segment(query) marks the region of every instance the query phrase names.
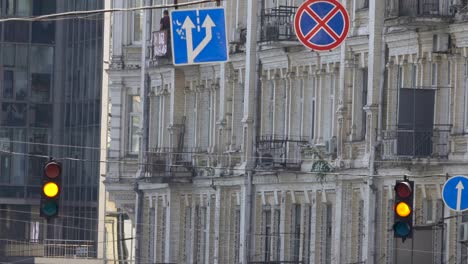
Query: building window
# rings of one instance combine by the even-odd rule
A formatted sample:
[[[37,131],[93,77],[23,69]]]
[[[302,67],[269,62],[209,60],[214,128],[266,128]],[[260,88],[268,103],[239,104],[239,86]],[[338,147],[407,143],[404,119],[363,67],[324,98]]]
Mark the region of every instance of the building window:
[[[3,98],[12,98],[13,96],[14,78],[14,71],[12,70],[4,70],[3,73]]]
[[[4,16],[11,16],[22,17],[31,16],[31,12],[32,6],[33,1],[29,0],[0,0],[0,14]]]
[[[364,224],[365,221],[364,216],[364,202],[363,200],[359,200],[359,204],[358,217],[359,221],[358,222],[358,236],[357,251],[358,249],[357,256],[357,261],[358,263],[362,262],[362,245],[364,241],[364,233],[365,235]]]
[[[299,124],[298,122],[299,133],[298,133],[302,138],[303,134],[303,127],[304,109],[304,91],[305,87],[304,80],[302,79],[300,79],[300,87],[299,106],[299,118],[298,116]]]
[[[27,109],[26,104],[8,103],[3,103],[2,105],[1,122],[0,124],[6,126],[24,126],[26,125],[26,121]]]
[[[275,114],[274,116],[275,106],[275,92],[274,94],[275,86],[274,84],[271,80],[269,83],[268,81],[269,89],[269,110],[268,108],[269,114],[269,127],[267,131],[269,131],[272,136],[274,133],[274,122]]]
[[[334,127],[333,128],[335,112],[334,101],[335,79],[335,74],[331,74],[327,76],[328,84],[328,89],[324,86],[322,94],[326,96],[321,98],[323,98],[323,103],[324,107],[322,108],[324,111],[323,118],[324,116],[322,129],[323,135],[324,140],[328,140],[333,137],[333,133]]]
[[[399,65],[398,67],[397,78],[397,86],[398,86],[397,88],[399,89],[403,87],[404,87],[404,81],[403,77],[404,79],[403,72],[403,66]]]
[[[437,86],[437,72],[438,68],[436,63],[432,63],[431,66],[431,85],[435,86],[436,84]]]
[[[426,224],[430,224],[434,222],[434,215],[433,204],[433,200],[429,199],[424,199],[423,202],[423,222]]]
[[[411,88],[416,88],[417,82],[417,68],[416,64],[411,64]]]
[[[235,210],[234,221],[234,263],[239,263],[239,258],[240,240],[240,231],[241,233],[240,226],[240,218],[241,220],[240,206],[236,206]]]
[[[271,216],[271,211],[270,207],[265,207],[263,210],[263,220],[264,224],[263,235],[264,245],[263,249],[264,257],[263,261],[270,261],[271,255],[271,237],[272,233]]]
[[[3,153],[0,153],[0,183],[8,183],[10,182],[11,166],[12,158],[11,160],[11,155]],[[0,148],[1,151],[6,151],[4,148]],[[0,140],[5,140],[4,138],[0,138]],[[5,144],[2,142],[0,145],[0,147],[2,143]]]
[[[132,16],[133,16],[132,20],[133,24],[133,43],[137,43],[141,42],[142,38],[143,22],[143,10],[134,10]],[[143,0],[134,0],[133,5],[133,7],[139,7],[143,6]]]
[[[291,236],[291,244],[290,251],[292,255],[291,258],[294,262],[298,262],[300,259],[300,255],[301,233],[301,205],[299,204],[294,204],[292,208],[292,212],[291,231],[292,235]]]
[[[152,207],[154,208],[149,208],[148,217],[150,218],[148,219],[149,225],[149,239],[148,243],[149,257],[150,260],[154,260],[155,256],[155,246],[156,228],[156,217],[155,219],[156,213],[156,208]],[[150,199],[152,199],[151,196]]]
[[[367,104],[368,86],[368,69],[363,67],[362,72],[362,96],[361,115],[361,128],[360,139],[364,139],[366,134],[367,118],[367,114],[364,108]]]
[[[364,9],[369,7],[369,0],[358,0],[357,4],[358,4],[357,8],[358,10],[360,9]]]
[[[468,253],[468,245],[467,247],[468,241],[468,213],[466,210],[464,213],[463,211],[460,221],[461,221],[459,229],[458,228],[459,236],[458,242],[460,242],[461,247],[460,254],[462,258],[466,260]],[[463,261],[460,262],[463,263]]]
[[[138,154],[140,147],[140,138],[141,134],[140,127],[141,109],[140,100],[140,96],[136,95],[132,95],[134,96],[130,96],[129,103],[129,131],[128,135],[129,141],[129,154]]]
[[[328,203],[323,203],[322,206],[321,210],[322,216],[321,244],[321,262],[319,262],[323,264],[327,264],[331,263],[331,253],[332,231],[332,205]]]
[[[315,126],[315,119],[316,95],[316,90],[315,88],[316,80],[315,78],[311,78],[311,90],[312,88],[311,95],[311,125],[310,138],[311,142],[313,140],[315,136],[314,132]]]
[[[451,64],[449,60],[447,63],[447,84],[450,85],[451,83]]]
[[[190,257],[189,253],[191,249],[192,233],[192,229],[191,225],[192,219],[192,207],[188,206],[185,207],[184,220],[184,233],[183,231],[184,239],[184,247],[183,262],[185,263],[189,263],[190,261]]]
[[[206,244],[206,234],[208,229],[207,214],[207,207],[203,206],[196,206],[196,228],[194,231],[196,235],[195,240],[196,248],[196,252],[195,250],[196,258],[195,256],[196,263],[204,263],[205,261],[205,250],[207,245]]]

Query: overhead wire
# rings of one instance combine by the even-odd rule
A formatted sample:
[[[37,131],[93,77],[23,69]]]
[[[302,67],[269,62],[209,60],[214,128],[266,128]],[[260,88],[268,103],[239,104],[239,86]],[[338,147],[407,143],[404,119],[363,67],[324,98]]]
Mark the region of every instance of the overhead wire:
[[[99,9],[93,10],[73,11],[57,13],[50,14],[30,17],[14,17],[4,18],[0,19],[0,22],[17,21],[44,21],[60,19],[73,19],[80,15],[95,15],[108,13],[119,12],[135,11],[144,10],[158,9],[167,8],[174,8],[195,5],[206,3],[213,3],[213,0],[196,0],[182,3],[172,4],[168,4],[145,6],[135,7],[121,8]]]
[[[127,165],[135,165],[154,166],[154,165],[186,168],[186,165],[161,163],[155,162],[144,162],[125,160],[126,159],[114,160],[110,159],[104,160],[96,160],[68,157],[58,157],[53,157],[56,161],[65,161],[63,160],[96,163],[120,164]],[[401,177],[402,173],[394,174],[379,174],[373,175],[362,173],[357,173],[342,171],[335,172],[323,172],[326,176],[332,176],[357,178],[372,177],[378,178],[393,177]],[[267,169],[255,168],[250,170],[259,173],[268,173],[277,174],[282,172],[285,173],[291,173],[303,175],[310,174],[315,175],[319,172],[309,171],[299,171]],[[1,150],[0,153],[32,157],[50,159],[52,155],[43,155]],[[437,174],[404,174],[410,178],[445,178],[447,174],[443,173]],[[215,166],[201,165],[190,165],[191,168],[200,169],[219,169]],[[232,171],[237,171],[246,172],[246,169],[231,167],[225,169]],[[452,171],[452,174],[462,174],[467,172],[465,170],[458,173]],[[157,153],[160,154],[171,155],[178,155],[173,153]],[[218,177],[208,177],[215,179]],[[179,153],[183,155],[188,153]],[[134,178],[136,177],[129,177],[129,179]]]

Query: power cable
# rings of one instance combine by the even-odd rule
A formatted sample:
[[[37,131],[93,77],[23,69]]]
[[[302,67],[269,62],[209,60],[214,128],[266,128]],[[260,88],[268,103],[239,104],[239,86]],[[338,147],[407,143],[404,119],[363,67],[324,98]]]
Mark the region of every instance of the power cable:
[[[0,22],[15,21],[47,21],[51,19],[70,19],[77,18],[74,16],[85,15],[95,15],[107,13],[119,12],[134,11],[145,10],[182,7],[194,5],[205,3],[214,2],[211,0],[199,0],[176,4],[168,4],[147,6],[124,8],[99,9],[97,10],[74,11],[50,14],[32,17],[16,17],[6,18],[0,19]]]
[[[122,165],[139,165],[152,166],[156,165],[163,166],[186,168],[185,165],[158,163],[153,163],[124,160],[123,159],[117,160],[95,160],[67,157],[54,157],[55,160],[60,161],[66,160],[71,161],[77,161],[93,163],[124,164]],[[403,174],[397,174],[373,175],[348,172],[344,171],[339,171],[337,172],[324,172],[322,173],[328,176],[343,176],[355,178],[373,177],[377,178],[392,177],[401,177]],[[286,170],[260,169],[256,168],[251,170],[260,173],[268,173],[277,174],[282,173],[309,174],[315,175],[320,172],[295,171],[284,169]],[[0,153],[41,158],[49,159],[52,155],[42,155],[0,150]],[[412,178],[445,178],[446,174],[426,174],[412,175],[406,174],[407,177]],[[197,169],[219,169],[215,166],[191,165],[189,167]],[[245,172],[248,170],[234,167],[232,168],[223,168],[232,171],[238,171]],[[461,172],[452,172],[452,174],[463,174],[467,171]],[[170,155],[170,153],[158,153],[164,155]],[[220,177],[210,177],[217,180]],[[129,178],[134,180],[134,177]],[[177,153],[172,155],[178,155]]]

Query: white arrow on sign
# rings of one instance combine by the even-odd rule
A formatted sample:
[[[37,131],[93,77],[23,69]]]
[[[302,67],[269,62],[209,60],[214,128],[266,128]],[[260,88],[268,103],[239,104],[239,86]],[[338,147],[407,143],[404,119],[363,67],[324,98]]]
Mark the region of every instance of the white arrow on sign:
[[[460,180],[456,187],[457,191],[458,191],[457,194],[457,203],[456,208],[457,206],[456,210],[459,211],[461,210],[462,190],[463,192],[464,186],[461,180]]]
[[[192,30],[195,26],[191,19],[187,16],[182,26],[182,27],[186,32],[186,45],[187,49],[188,63],[193,63],[195,58],[199,55],[201,51],[205,48],[212,39],[212,28],[216,26],[213,21],[209,15],[207,15],[202,25],[203,28],[205,28],[206,34],[204,38],[194,50],[193,47]]]

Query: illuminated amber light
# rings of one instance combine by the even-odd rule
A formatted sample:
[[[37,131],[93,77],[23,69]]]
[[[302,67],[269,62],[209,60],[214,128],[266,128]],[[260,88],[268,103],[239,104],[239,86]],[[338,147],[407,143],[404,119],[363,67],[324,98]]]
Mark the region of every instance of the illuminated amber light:
[[[398,216],[402,217],[406,217],[410,215],[411,211],[411,209],[408,204],[404,202],[399,202],[401,203],[398,203],[395,209],[396,212]]]
[[[57,196],[59,192],[59,188],[57,184],[53,182],[47,182],[43,187],[43,191],[44,195],[50,198],[53,198]]]

